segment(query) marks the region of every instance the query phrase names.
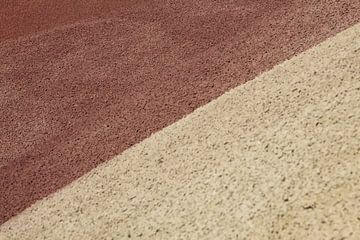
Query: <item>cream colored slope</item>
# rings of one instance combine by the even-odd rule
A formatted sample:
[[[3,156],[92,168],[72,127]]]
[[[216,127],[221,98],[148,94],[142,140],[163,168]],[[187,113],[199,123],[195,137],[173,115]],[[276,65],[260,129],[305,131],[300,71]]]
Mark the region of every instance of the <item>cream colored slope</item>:
[[[119,239],[125,238],[164,239],[227,239],[231,238],[248,239],[325,239],[347,237],[357,239],[360,234],[360,26],[359,24],[297,57],[280,65],[244,85],[240,86],[167,128],[157,133],[48,198],[38,203],[0,227],[0,239]]]

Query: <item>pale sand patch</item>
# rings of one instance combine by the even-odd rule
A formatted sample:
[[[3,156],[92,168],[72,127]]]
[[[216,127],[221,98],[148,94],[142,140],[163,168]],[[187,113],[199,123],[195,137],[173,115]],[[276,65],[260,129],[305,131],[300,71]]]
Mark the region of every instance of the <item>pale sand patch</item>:
[[[58,192],[36,204],[0,227],[0,239],[120,239],[124,238],[165,239],[226,239],[233,238],[246,239],[340,239],[345,236],[356,240],[360,233],[360,28],[360,23],[296,57],[277,66],[253,80],[230,91],[181,120],[157,133],[92,171]]]

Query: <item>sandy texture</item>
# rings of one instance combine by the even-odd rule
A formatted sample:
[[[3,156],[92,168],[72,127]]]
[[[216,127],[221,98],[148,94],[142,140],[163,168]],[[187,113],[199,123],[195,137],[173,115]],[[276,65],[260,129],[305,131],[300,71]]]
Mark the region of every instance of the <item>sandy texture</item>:
[[[347,0],[257,1],[208,0],[194,1],[109,1],[36,1],[33,6],[30,1],[8,1],[8,5],[1,9],[1,29],[10,34],[0,45],[0,223],[4,222],[36,201],[65,186],[103,162],[110,159],[151,134],[165,127],[230,89],[253,78],[258,74],[336,33],[360,21],[360,1]]]
[[[173,239],[337,239],[356,239],[360,234],[360,163],[360,25],[358,24],[321,44],[247,83],[232,90],[179,121],[153,135],[49,197],[37,203],[0,227],[2,239],[110,239],[114,238]]]
[[[15,39],[51,30],[58,27],[79,22],[91,21],[115,17],[121,17],[130,15],[140,11],[147,1],[137,0],[85,0],[79,0],[75,1],[71,0],[64,0],[60,1],[50,0],[1,0],[0,17],[0,41],[5,40]]]

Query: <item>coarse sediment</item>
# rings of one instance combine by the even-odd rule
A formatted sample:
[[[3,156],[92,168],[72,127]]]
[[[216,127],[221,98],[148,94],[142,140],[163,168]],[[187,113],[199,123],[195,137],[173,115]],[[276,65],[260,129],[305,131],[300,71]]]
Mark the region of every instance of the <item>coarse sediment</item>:
[[[158,132],[45,199],[38,202],[0,227],[0,239],[101,239],[119,238],[152,239],[319,239],[355,239],[359,236],[360,186],[360,81],[360,23],[332,38],[244,84],[228,92],[179,121]]]
[[[0,10],[0,207],[0,225],[39,200],[58,190],[152,134],[173,123],[227,91],[254,78],[261,73],[328,38],[360,21],[360,1],[348,0],[309,0],[287,1],[270,0],[264,1],[234,0],[168,0],[154,1],[136,0],[42,1],[7,0]]]

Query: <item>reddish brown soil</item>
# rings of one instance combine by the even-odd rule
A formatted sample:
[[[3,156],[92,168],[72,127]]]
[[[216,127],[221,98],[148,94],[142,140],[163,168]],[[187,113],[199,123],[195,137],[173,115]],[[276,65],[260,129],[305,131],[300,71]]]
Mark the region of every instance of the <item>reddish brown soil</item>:
[[[0,10],[1,31],[0,56],[0,183],[0,223],[4,222],[36,201],[59,189],[103,162],[225,92],[299,52],[360,21],[360,2],[351,0],[287,1],[251,1],[247,0],[231,1],[150,1],[107,1],[100,4],[94,0],[74,5],[73,1],[48,1],[5,1],[5,7]]]
[[[134,14],[136,10],[142,7],[144,1],[140,1],[128,0],[124,1],[110,0],[79,0],[75,1],[69,0],[58,1],[50,0],[39,0],[35,1],[23,0],[1,0],[0,19],[0,40],[12,39],[27,35],[31,35],[38,32],[50,30],[55,27],[69,24],[80,21],[87,21],[99,19],[104,19],[112,17],[118,17],[129,16],[130,13]]]

